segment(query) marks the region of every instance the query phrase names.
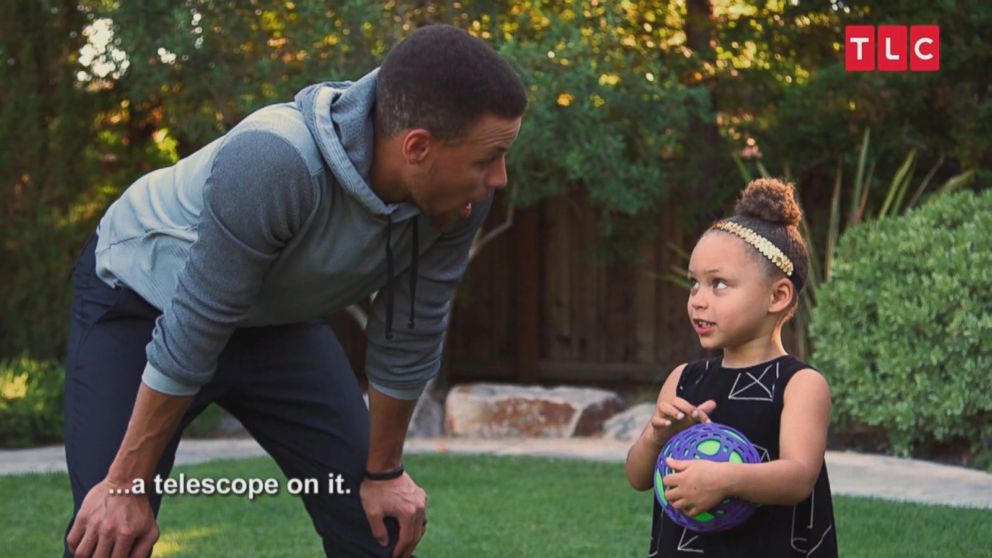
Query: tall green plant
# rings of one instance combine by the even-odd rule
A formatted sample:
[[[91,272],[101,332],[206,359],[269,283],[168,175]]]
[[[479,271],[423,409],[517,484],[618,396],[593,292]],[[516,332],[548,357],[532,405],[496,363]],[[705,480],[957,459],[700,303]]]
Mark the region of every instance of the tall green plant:
[[[920,180],[913,195],[907,200],[906,195],[913,181],[917,150],[911,149],[889,182],[882,205],[874,212],[868,204],[877,160],[869,157],[871,130],[866,127],[859,151],[856,172],[845,212],[840,203],[843,186],[843,165],[839,159],[822,256],[816,257],[817,243],[806,220],[805,211],[802,231],[809,247],[812,262],[809,288],[804,292],[800,324],[801,342],[804,348],[809,349],[809,326],[817,292],[830,278],[839,240],[845,232],[863,222],[904,214],[919,203],[933,178],[945,161],[943,154]],[[932,194],[939,195],[956,190],[968,184],[975,177],[975,169],[953,176]],[[841,223],[841,213],[846,213],[848,217],[843,229]]]

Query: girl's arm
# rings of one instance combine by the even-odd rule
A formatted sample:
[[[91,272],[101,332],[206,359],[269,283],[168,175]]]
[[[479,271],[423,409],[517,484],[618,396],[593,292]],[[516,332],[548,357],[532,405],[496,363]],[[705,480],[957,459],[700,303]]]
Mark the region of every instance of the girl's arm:
[[[810,496],[823,463],[830,412],[830,394],[826,380],[814,370],[806,369],[795,374],[786,387],[780,429],[780,459],[760,464],[734,464],[703,461],[670,461],[669,465],[679,472],[666,476],[666,497],[676,508],[706,511],[728,496],[736,496],[756,503],[778,505],[789,505],[797,503]]]
[[[824,457],[831,409],[829,387],[824,377],[813,369],[805,369],[795,374],[786,387],[780,429],[780,444],[779,459],[767,463],[734,465],[731,470],[729,494],[757,503],[787,505],[795,504],[809,497],[821,470]]]
[[[646,490],[652,486],[652,474],[658,455],[666,440],[658,442],[654,439],[652,422],[659,414],[658,405],[662,401],[674,399],[680,376],[686,364],[682,364],[674,369],[668,376],[661,389],[651,419],[645,426],[640,435],[628,452],[625,469],[629,483],[636,490],[641,491]]]
[[[708,421],[708,413],[712,412],[716,405],[714,401],[707,401],[697,407],[683,399],[676,396],[677,388],[685,363],[674,369],[669,375],[660,392],[652,417],[628,452],[625,468],[628,480],[632,487],[641,491],[649,489],[653,486],[653,472],[659,452],[664,445],[675,434],[693,424]]]

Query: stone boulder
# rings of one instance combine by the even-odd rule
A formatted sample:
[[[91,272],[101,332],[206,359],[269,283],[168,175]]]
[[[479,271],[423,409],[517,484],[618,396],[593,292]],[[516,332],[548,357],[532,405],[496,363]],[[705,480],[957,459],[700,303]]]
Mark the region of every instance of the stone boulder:
[[[237,419],[226,411],[222,409],[222,413],[214,432],[212,436],[227,438],[246,438],[251,436],[238,419]]]
[[[604,425],[604,437],[621,441],[632,442],[640,435],[643,429],[650,419],[656,405],[655,403],[643,403],[634,406],[621,413],[615,415],[606,421]]]
[[[412,417],[407,436],[410,438],[439,437],[444,435],[444,405],[433,395],[431,390],[425,390],[424,394],[419,398]]]
[[[602,432],[604,421],[624,408],[623,401],[616,393],[602,389],[567,387],[550,388],[502,384],[477,383],[456,386],[449,392],[445,405],[445,425],[448,436],[471,436],[483,438],[522,437],[562,438],[597,435]]]

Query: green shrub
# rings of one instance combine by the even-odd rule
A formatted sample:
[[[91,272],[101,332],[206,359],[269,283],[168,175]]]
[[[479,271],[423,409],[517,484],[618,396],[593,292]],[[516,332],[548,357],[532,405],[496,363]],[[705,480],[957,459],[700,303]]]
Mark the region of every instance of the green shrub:
[[[973,450],[988,450],[992,427],[992,342],[992,190],[980,193],[964,192],[941,196],[903,216],[865,223],[849,230],[841,239],[831,278],[820,290],[811,325],[815,363],[830,379],[833,395],[835,425],[844,428],[866,426],[885,429],[893,451],[904,456],[923,443],[967,440]]]
[[[26,357],[0,362],[0,447],[21,447],[59,441],[62,437],[63,425],[62,412],[63,408],[64,368],[58,362],[34,360]]]

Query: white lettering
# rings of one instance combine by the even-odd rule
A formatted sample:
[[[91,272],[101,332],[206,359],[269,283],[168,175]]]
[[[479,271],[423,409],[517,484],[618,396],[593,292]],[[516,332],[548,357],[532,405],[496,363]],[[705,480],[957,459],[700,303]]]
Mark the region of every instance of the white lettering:
[[[934,56],[932,53],[926,54],[923,53],[920,47],[924,43],[931,45],[934,43],[933,39],[925,37],[918,39],[914,45],[914,50],[916,57],[922,60],[931,60]]]
[[[859,61],[863,59],[863,55],[862,46],[870,41],[870,38],[866,37],[853,37],[849,40],[857,45],[857,52],[856,57]]]
[[[885,37],[885,56],[887,60],[899,61],[899,56],[894,56],[891,52],[891,37]]]

